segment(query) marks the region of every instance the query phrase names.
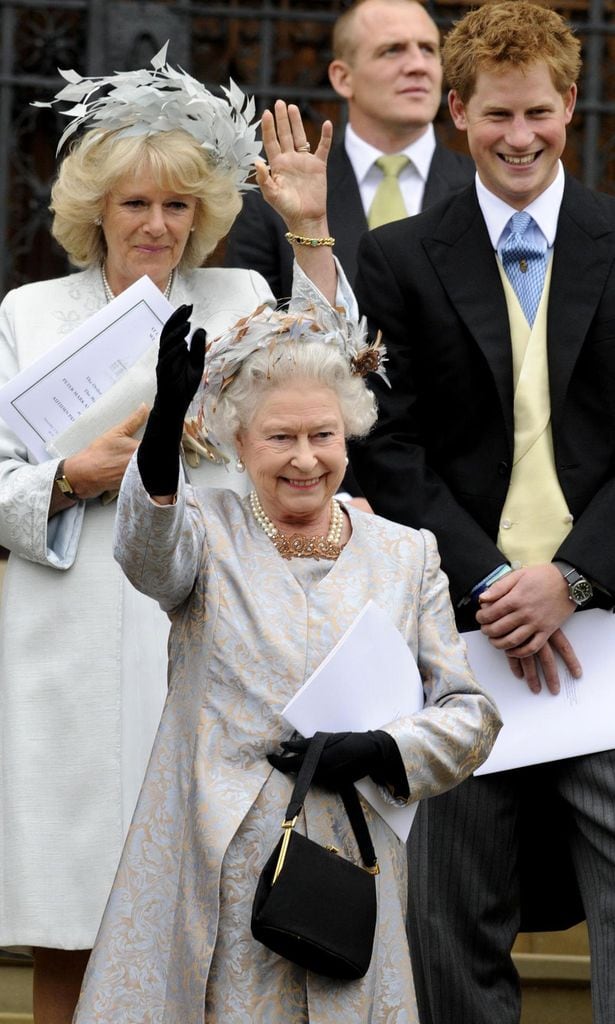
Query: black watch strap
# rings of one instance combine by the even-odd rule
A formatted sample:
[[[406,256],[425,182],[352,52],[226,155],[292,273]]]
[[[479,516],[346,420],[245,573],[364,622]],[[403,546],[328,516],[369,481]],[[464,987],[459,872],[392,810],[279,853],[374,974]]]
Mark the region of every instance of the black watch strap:
[[[71,484],[64,472],[64,467],[65,461],[63,458],[59,463],[56,471],[55,482],[61,492],[65,497],[75,501],[79,500],[78,496],[73,489]]]

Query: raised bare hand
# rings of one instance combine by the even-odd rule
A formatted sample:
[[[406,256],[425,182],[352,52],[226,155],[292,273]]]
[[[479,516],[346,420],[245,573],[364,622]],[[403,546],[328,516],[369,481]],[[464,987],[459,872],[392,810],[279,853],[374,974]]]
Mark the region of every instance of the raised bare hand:
[[[265,110],[262,120],[262,132],[264,147],[270,165],[258,160],[256,167],[256,179],[265,199],[282,217],[289,230],[297,234],[318,236],[326,219],[326,199],[327,195],[326,166],[331,145],[333,128],[330,120],[323,123],[318,145],[314,153],[309,151],[305,130],[299,109],[296,105],[277,100],[274,106],[274,113]]]

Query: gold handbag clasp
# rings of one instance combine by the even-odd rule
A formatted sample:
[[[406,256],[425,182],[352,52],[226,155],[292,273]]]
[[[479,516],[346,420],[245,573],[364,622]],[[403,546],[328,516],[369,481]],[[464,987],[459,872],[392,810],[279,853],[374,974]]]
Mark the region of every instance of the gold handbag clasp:
[[[283,867],[290,839],[291,833],[297,821],[297,815],[292,820],[286,820],[282,823],[282,827],[284,833],[276,866],[272,882],[272,886],[276,882]]]
[[[273,886],[277,880],[283,868],[292,831],[298,819],[296,815],[294,818],[285,820],[282,824],[282,828],[284,833],[271,885]],[[362,865],[363,869],[370,874],[376,876],[381,872],[377,861],[371,866]],[[339,854],[339,850],[333,846],[327,846],[324,848],[333,853]]]

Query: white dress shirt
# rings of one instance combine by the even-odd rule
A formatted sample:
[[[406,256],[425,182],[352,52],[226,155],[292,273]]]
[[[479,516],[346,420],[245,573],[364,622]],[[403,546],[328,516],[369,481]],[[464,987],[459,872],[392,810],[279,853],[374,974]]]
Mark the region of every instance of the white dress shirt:
[[[555,180],[534,200],[523,210],[532,216],[534,223],[529,225],[525,235],[529,242],[540,246],[545,250],[551,250],[554,244],[565,181],[563,166],[559,161],[558,171]],[[501,250],[511,230],[508,223],[513,214],[519,212],[484,187],[477,172],[476,177],[477,198],[483,215],[493,248],[501,259]]]

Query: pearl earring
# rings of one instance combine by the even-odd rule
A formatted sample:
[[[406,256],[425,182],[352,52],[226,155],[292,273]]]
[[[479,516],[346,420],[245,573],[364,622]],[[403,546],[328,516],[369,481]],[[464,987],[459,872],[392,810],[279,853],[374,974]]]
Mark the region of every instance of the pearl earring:
[[[100,227],[102,224],[102,219],[99,215],[95,220],[94,222],[95,226]]]
[[[238,455],[235,465],[236,470],[239,474],[245,472],[245,465],[242,459]]]

